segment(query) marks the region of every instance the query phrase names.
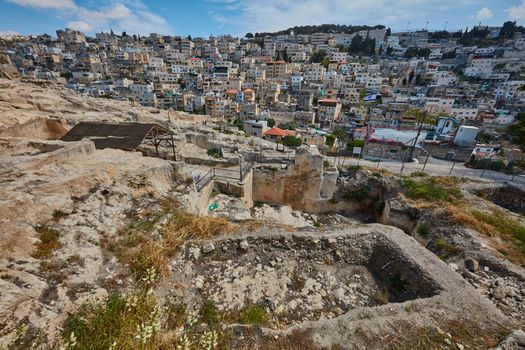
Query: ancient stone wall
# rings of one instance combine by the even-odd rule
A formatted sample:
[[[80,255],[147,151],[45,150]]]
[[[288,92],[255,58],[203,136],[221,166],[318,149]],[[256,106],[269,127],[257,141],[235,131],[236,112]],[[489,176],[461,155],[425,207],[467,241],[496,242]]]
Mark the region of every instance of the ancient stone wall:
[[[323,157],[316,148],[310,148],[306,146],[302,146],[297,149],[295,163],[285,170],[281,170],[271,167],[262,167],[254,169],[253,180],[253,200],[257,202],[262,202],[277,205],[288,205],[296,209],[301,209],[306,211],[310,211],[315,203],[317,203],[323,198],[331,198],[335,189],[338,175],[337,171],[333,172],[323,172]]]

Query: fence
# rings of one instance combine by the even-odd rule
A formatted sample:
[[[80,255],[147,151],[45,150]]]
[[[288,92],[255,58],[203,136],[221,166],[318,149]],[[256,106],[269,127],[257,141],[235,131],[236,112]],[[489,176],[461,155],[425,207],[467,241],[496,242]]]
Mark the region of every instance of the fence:
[[[272,163],[275,164],[294,164],[295,160],[295,158],[291,151],[284,157],[266,157],[262,155],[257,155],[256,160],[257,163],[264,164]]]
[[[357,157],[348,156],[347,154],[341,155],[334,155],[333,162],[336,167],[344,169],[349,166],[364,165],[374,168],[382,168],[393,172],[406,173],[419,172],[433,175],[448,176],[460,176],[477,177],[491,179],[500,182],[510,182],[518,184],[525,185],[525,171],[517,166],[513,166],[502,169],[500,160],[487,159],[477,165],[465,163],[463,159],[453,159],[444,160],[432,158],[428,152],[424,158],[418,157],[419,162],[408,162],[409,149],[400,152],[401,159],[386,159],[385,157],[371,158],[367,157],[362,154]],[[388,148],[385,148],[383,155],[388,152]],[[371,166],[370,162],[374,162]]]
[[[200,177],[195,180],[195,185],[198,192],[199,192],[214,179],[218,179],[231,180],[242,182],[251,169],[252,167],[252,163],[244,163],[244,165],[241,163],[239,166],[239,170],[228,169],[218,168],[213,168],[208,171],[204,176]]]

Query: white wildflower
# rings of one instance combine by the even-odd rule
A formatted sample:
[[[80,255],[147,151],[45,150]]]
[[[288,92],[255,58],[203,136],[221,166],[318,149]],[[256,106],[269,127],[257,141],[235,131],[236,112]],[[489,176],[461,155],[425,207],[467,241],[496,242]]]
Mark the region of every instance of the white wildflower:
[[[139,340],[142,345],[144,345],[153,335],[153,331],[154,331],[152,326],[144,323],[140,323],[142,324],[137,325],[137,335],[134,337]]]
[[[191,341],[187,334],[185,332],[180,339],[180,343],[181,344],[177,345],[177,350],[190,350],[192,345],[191,342]]]
[[[68,350],[73,349],[76,347],[77,343],[77,338],[73,331],[72,333],[71,331],[70,337],[65,344],[65,349]]]
[[[191,311],[188,317],[187,322],[189,328],[191,328],[195,325],[198,320],[198,312],[196,311]]]
[[[203,350],[212,350],[216,348],[218,343],[218,335],[216,331],[213,330],[204,332],[199,341],[199,344]]]
[[[146,274],[145,275],[141,280],[150,286],[154,284],[157,278],[157,274],[156,269],[155,267],[151,267],[146,270]]]

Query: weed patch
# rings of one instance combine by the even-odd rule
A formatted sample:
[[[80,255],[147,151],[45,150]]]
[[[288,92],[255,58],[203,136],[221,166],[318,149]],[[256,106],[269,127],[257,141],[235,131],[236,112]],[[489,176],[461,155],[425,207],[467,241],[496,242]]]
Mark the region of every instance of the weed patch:
[[[421,223],[418,227],[417,230],[418,234],[423,237],[425,238],[428,237],[429,233],[430,233],[430,229],[429,225],[425,223]]]
[[[349,166],[348,166],[347,170],[350,171],[356,171],[363,170],[364,168],[363,166],[357,165],[351,165]]]
[[[36,230],[38,233],[39,242],[35,244],[36,249],[31,256],[37,259],[45,259],[51,257],[54,251],[62,247],[62,245],[59,240],[61,234],[57,231],[44,225],[36,227]]]
[[[267,313],[265,308],[258,306],[253,305],[250,305],[241,310],[240,316],[240,323],[244,324],[261,325],[268,325],[268,318]]]
[[[444,239],[437,239],[435,242],[435,246],[440,250],[450,254],[453,255],[457,254],[462,251],[461,250],[461,249],[454,245],[445,241]]]
[[[54,210],[53,214],[52,216],[54,221],[58,221],[63,218],[67,217],[69,214],[63,211],[59,210]]]
[[[341,196],[343,199],[347,200],[351,200],[360,202],[365,200],[369,195],[369,189],[365,187],[363,187],[356,190],[349,190],[344,192]]]
[[[112,294],[102,303],[84,305],[80,310],[70,316],[66,322],[63,335],[66,343],[66,348],[73,349],[138,349],[151,348],[156,333],[159,329],[160,310],[157,306],[153,296],[144,290],[128,296],[117,294]]]
[[[462,198],[461,190],[458,187],[458,180],[454,178],[440,177],[425,177],[416,179],[410,178],[405,178],[401,180],[401,185],[406,195],[411,199],[424,200],[431,202],[455,202]]]

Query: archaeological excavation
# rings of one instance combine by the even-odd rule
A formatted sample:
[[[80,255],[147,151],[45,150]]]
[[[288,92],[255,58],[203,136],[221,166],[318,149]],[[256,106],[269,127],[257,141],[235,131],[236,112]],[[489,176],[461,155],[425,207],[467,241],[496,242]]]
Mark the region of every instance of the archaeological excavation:
[[[166,110],[159,113],[115,101],[103,101],[79,97],[58,88],[47,95],[31,84],[1,80],[3,95],[15,96],[35,90],[35,97],[23,102],[6,102],[7,96],[0,98],[0,109],[15,116],[0,123],[0,349],[463,349],[520,349],[525,347],[525,263],[524,188],[488,180],[409,173],[401,174],[355,165],[339,167],[315,147],[304,146],[280,152],[271,141],[249,137],[218,122],[180,113],[166,125]],[[81,120],[105,124],[103,130],[90,128],[65,135]],[[115,136],[118,123],[132,129]]]

